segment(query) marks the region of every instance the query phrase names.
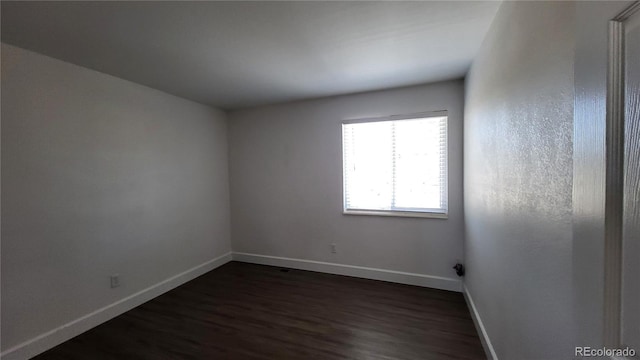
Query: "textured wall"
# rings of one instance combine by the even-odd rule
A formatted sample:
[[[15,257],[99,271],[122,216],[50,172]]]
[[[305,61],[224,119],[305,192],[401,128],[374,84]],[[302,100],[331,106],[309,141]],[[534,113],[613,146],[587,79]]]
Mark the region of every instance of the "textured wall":
[[[467,267],[466,286],[474,301],[498,357],[502,359],[565,359],[573,355],[573,345],[571,339],[572,203],[572,153],[574,4],[567,2],[505,2],[501,7],[467,77],[464,138],[466,240],[465,245],[465,259]]]
[[[462,172],[462,137],[463,81],[453,81],[422,86],[285,104],[230,112],[229,122],[232,228],[232,240],[234,251],[371,267],[452,278],[457,278],[451,268],[463,255]],[[342,215],[342,185],[341,122],[345,119],[374,117],[437,110],[449,110],[449,216],[447,220],[437,219]],[[331,254],[330,243],[337,243],[337,254]]]
[[[226,127],[224,114],[214,109],[159,92],[139,85],[3,44],[2,49],[2,314],[2,350],[12,347],[225,253],[230,250]],[[114,290],[109,288],[109,274],[120,273],[122,285]]]

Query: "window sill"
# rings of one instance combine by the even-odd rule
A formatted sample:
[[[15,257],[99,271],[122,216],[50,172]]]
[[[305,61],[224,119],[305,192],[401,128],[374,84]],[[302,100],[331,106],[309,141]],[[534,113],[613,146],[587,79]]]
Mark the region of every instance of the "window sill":
[[[399,217],[424,218],[448,219],[448,214],[442,213],[419,212],[403,211],[386,211],[364,210],[343,210],[343,215],[353,215],[376,216]]]

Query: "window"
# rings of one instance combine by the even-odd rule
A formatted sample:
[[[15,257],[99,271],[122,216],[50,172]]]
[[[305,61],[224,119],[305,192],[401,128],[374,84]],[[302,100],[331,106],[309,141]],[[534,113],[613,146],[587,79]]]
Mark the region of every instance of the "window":
[[[447,218],[447,112],[433,113],[364,120],[348,120],[343,122],[343,180],[344,214],[350,214],[431,217]]]

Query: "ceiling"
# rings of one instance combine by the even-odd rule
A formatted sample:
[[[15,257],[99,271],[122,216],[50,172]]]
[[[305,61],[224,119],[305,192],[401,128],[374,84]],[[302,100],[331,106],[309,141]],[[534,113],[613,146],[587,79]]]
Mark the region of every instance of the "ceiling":
[[[271,103],[412,85],[463,77],[480,45],[500,3],[483,1],[367,2],[243,2],[90,2],[1,2],[1,36],[3,42],[142,84],[182,97],[226,109],[233,109]]]

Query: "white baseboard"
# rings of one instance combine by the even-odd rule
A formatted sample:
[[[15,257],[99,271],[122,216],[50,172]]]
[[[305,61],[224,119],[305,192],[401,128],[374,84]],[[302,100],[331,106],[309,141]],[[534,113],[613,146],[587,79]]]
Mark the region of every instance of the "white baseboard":
[[[463,294],[468,306],[471,311],[471,315],[477,331],[480,335],[480,339],[486,355],[488,360],[498,360],[498,358],[493,347],[487,332],[483,324],[479,314],[471,296],[466,286],[467,285],[463,285]]]
[[[230,261],[232,257],[230,252],[183,272],[131,295],[70,322],[2,352],[0,356],[3,360],[17,360],[28,359],[41,353],[88,330],[109,320],[146,302]]]
[[[459,292],[462,292],[462,282],[458,279],[404,272],[373,268],[316,261],[281,257],[270,256],[246,253],[232,252],[233,260],[243,262],[282,267],[320,272],[341,275],[399,283]]]

